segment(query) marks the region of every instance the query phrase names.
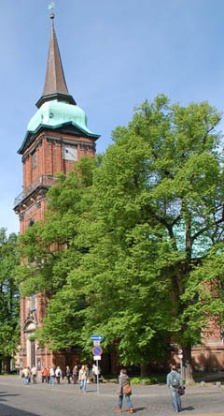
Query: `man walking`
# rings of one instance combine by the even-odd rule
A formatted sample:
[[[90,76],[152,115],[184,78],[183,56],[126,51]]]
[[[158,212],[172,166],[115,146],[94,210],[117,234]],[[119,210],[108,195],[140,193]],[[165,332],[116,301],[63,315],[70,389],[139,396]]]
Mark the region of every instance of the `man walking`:
[[[182,381],[181,376],[179,372],[177,372],[176,367],[175,365],[171,365],[171,370],[168,374],[167,377],[167,384],[170,389],[172,405],[175,412],[180,412],[181,410],[181,399],[180,395],[178,391],[179,387],[182,385]]]
[[[37,382],[37,368],[38,367],[34,366],[31,368],[31,373],[33,385],[34,384],[38,383]]]

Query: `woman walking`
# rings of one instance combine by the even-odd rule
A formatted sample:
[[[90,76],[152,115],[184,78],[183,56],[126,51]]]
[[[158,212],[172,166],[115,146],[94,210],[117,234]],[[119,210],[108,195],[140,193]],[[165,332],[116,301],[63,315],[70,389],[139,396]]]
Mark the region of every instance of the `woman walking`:
[[[118,381],[119,381],[119,388],[118,395],[119,393],[118,400],[118,407],[117,411],[120,412],[122,412],[123,397],[125,396],[129,410],[129,413],[134,413],[133,406],[131,399],[131,393],[130,380],[127,374],[127,373],[126,369],[121,369]]]
[[[86,366],[84,365],[82,365],[81,369],[79,371],[79,377],[80,387],[80,391],[83,391],[81,392],[86,393],[87,376]]]

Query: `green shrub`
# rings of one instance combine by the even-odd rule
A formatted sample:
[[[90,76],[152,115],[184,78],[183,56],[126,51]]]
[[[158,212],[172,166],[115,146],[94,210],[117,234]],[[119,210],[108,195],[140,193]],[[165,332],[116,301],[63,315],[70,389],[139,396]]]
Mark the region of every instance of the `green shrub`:
[[[131,377],[131,384],[143,384],[148,385],[152,384],[165,383],[166,381],[166,376],[162,375],[156,375],[158,376],[142,377]]]

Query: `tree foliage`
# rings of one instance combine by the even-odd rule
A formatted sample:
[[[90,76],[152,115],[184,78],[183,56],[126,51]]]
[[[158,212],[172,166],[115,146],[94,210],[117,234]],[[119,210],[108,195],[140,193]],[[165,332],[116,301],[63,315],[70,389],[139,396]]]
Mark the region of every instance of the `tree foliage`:
[[[0,320],[1,324],[0,329],[0,355],[1,359],[8,359],[14,355],[17,349],[19,342],[19,294],[18,285],[16,284],[15,271],[17,264],[18,266],[19,260],[17,238],[17,234],[11,234],[7,237],[5,228],[0,228],[0,257],[1,261],[0,274]]]
[[[21,266],[20,273],[25,295],[38,290],[47,292],[50,299],[44,325],[37,335],[56,349],[79,344],[87,355],[90,350],[90,334],[98,332],[105,336],[104,346],[109,350],[117,347],[123,363],[143,364],[163,357],[170,341],[174,340],[185,349],[185,360],[189,359],[191,346],[201,342],[200,331],[210,314],[214,314],[221,324],[223,317],[223,270],[220,266],[214,270],[215,262],[222,258],[223,222],[223,162],[220,150],[222,136],[216,130],[220,120],[220,114],[206,102],[198,104],[192,103],[186,107],[170,103],[166,96],[160,95],[151,103],[145,102],[136,110],[132,120],[127,127],[118,127],[113,133],[114,144],[110,146],[98,164],[88,159],[81,161],[67,178],[60,176],[58,184],[49,191],[49,205],[46,218],[29,229],[21,238],[24,257],[36,258],[36,262]],[[214,280],[218,281],[212,291],[208,290]]]

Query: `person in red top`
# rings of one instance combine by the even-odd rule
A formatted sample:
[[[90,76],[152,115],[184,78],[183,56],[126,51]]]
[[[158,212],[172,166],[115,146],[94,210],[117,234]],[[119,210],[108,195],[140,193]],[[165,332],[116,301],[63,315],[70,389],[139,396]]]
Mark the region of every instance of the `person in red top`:
[[[46,367],[44,367],[42,371],[42,383],[46,382],[47,383],[48,383],[50,374],[49,371],[50,370]]]

